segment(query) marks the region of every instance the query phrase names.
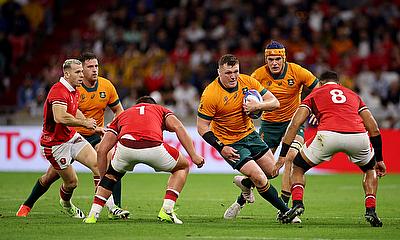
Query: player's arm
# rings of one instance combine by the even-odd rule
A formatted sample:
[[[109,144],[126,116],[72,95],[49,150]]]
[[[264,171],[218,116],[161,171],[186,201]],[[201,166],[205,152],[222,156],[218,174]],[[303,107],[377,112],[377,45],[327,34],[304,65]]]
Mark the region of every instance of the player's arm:
[[[101,177],[104,176],[108,168],[107,153],[113,148],[117,142],[117,135],[115,135],[115,133],[111,131],[107,131],[103,137],[101,141],[98,146],[97,153],[97,161],[98,167],[100,174]]]
[[[274,170],[273,169],[274,176],[277,176],[281,167],[284,165],[286,156],[290,148],[290,146],[292,142],[297,134],[298,130],[300,127],[305,121],[309,115],[310,111],[308,108],[300,106],[297,110],[292,119],[288,127],[287,131],[282,139],[282,147],[279,156],[278,160],[275,165]]]
[[[196,153],[192,138],[190,136],[180,120],[175,116],[171,114],[166,117],[165,124],[166,126],[166,130],[173,132],[175,132],[180,142],[183,146],[191,158],[194,164],[196,164],[198,168],[202,167],[204,163],[204,158]]]
[[[269,91],[268,91],[261,97],[263,98],[263,102],[260,103],[260,110],[269,111],[275,110],[276,109],[280,107],[280,104],[277,98]]]
[[[124,110],[121,103],[120,102],[116,105],[109,108],[113,111],[114,115],[114,118],[124,111]]]
[[[218,151],[221,155],[223,157],[228,160],[232,161],[236,161],[240,159],[240,155],[237,152],[237,150],[229,146],[224,145],[214,134],[210,129],[211,120],[209,120],[199,117],[197,117],[197,129],[199,134],[204,140]]]
[[[364,125],[368,132],[370,137],[370,141],[374,149],[376,161],[377,161],[377,164],[375,168],[377,172],[377,175],[381,177],[382,176],[386,175],[386,167],[383,161],[382,146],[382,141],[378,125],[370,111],[366,108],[364,108],[359,114],[363,120]]]
[[[67,112],[67,106],[62,104],[52,104],[52,109],[55,123],[60,123],[65,125],[74,127],[78,126],[85,127],[89,129],[95,129],[97,125],[95,120],[91,118],[86,119],[78,118],[74,116]]]

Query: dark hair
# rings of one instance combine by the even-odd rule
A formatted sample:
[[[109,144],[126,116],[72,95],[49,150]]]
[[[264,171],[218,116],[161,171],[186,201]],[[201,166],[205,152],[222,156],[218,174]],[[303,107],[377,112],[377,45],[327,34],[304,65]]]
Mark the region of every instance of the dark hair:
[[[239,62],[239,61],[237,57],[231,54],[226,54],[224,55],[219,59],[218,64],[220,66],[224,66],[222,65],[227,64],[229,66],[233,66],[240,63]]]
[[[97,59],[96,55],[94,53],[90,52],[86,52],[82,53],[79,59],[83,64],[86,60],[88,60]]]
[[[326,71],[321,74],[319,79],[321,83],[331,82],[335,82],[338,83],[339,81],[338,74],[336,72],[332,71]]]
[[[143,103],[157,104],[157,103],[152,97],[148,96],[143,96],[139,98],[138,98],[136,102],[136,104]]]
[[[282,44],[276,41],[272,40],[266,47],[266,49],[281,49],[285,48]]]

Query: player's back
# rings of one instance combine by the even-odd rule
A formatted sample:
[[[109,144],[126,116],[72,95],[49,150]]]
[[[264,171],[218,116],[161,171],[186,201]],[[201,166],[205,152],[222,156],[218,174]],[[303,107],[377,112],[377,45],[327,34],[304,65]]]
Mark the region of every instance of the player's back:
[[[318,130],[327,130],[339,132],[347,132],[351,133],[366,132],[362,119],[359,115],[360,111],[366,108],[365,104],[358,95],[349,89],[334,83],[326,83],[325,85],[313,91],[302,103],[302,105],[307,105],[316,116],[319,121]]]
[[[144,140],[157,141],[162,142],[163,138],[162,132],[165,128],[165,120],[167,116],[173,114],[171,111],[161,105],[144,103],[139,104],[135,105],[121,113],[110,125],[110,129],[119,129],[118,139],[126,134],[130,135],[136,140]]]

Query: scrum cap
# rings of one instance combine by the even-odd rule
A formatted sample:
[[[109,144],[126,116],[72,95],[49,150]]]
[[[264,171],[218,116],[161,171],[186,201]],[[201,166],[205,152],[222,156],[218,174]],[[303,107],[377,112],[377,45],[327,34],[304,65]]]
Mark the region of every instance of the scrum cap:
[[[283,60],[286,61],[286,52],[284,46],[280,43],[276,41],[273,40],[266,46],[265,51],[265,58],[267,58],[267,56],[282,56]]]

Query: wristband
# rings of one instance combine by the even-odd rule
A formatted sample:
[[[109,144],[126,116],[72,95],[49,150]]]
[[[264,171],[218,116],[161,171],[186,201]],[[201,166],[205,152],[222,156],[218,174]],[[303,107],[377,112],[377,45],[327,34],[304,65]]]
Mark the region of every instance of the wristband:
[[[282,145],[281,150],[279,156],[282,157],[286,157],[287,154],[290,148],[290,145],[283,142],[282,141]]]
[[[380,133],[379,135],[372,137],[370,137],[370,141],[375,152],[376,161],[378,162],[383,161],[382,150],[382,141]]]
[[[202,137],[206,142],[212,146],[220,153],[225,145],[216,137],[212,131],[207,131]]]

